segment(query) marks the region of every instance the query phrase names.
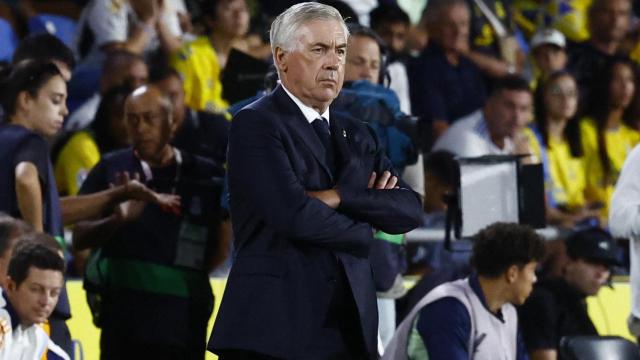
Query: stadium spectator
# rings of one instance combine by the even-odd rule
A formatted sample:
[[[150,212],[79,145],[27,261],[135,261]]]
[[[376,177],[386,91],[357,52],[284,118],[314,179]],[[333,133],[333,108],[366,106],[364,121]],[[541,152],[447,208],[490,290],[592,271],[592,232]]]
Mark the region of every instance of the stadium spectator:
[[[98,323],[101,327],[101,358],[106,359],[143,358],[151,357],[196,359],[204,357],[206,328],[213,306],[213,299],[208,274],[224,255],[218,248],[226,248],[226,244],[219,245],[217,235],[219,222],[220,184],[213,181],[224,173],[222,169],[206,159],[191,155],[170,145],[169,141],[176,124],[173,120],[170,100],[156,86],[144,86],[135,90],[126,100],[125,117],[134,147],[106,154],[91,171],[81,188],[80,194],[92,194],[109,188],[109,183],[118,183],[118,172],[139,173],[146,184],[157,191],[178,194],[182,200],[181,206],[169,208],[142,201],[128,201],[117,206],[104,217],[79,223],[74,228],[73,246],[79,250],[87,248],[100,249],[99,262],[108,264],[103,285]]]
[[[594,0],[588,10],[588,23],[590,36],[588,40],[570,45],[568,49],[569,59],[568,68],[576,77],[580,91],[580,109],[585,109],[590,103],[592,89],[597,75],[604,71],[607,63],[611,61],[613,57],[619,55],[620,45],[629,29],[631,18],[631,0]]]
[[[154,0],[127,0],[123,1],[105,0],[91,0],[85,6],[79,19],[76,54],[82,64],[92,66],[99,66],[105,54],[116,49],[123,49],[150,59],[155,53],[162,52],[169,54],[177,50],[181,45],[180,37],[182,33],[175,12],[173,21],[168,21],[164,14],[165,9],[162,1]]]
[[[229,105],[222,95],[221,73],[225,67],[230,51],[237,46],[242,47],[242,38],[249,30],[249,13],[245,0],[209,0],[202,3],[202,11],[205,24],[207,28],[207,34],[187,43],[171,57],[171,64],[178,71],[183,82],[186,103],[188,107],[196,110],[220,113],[224,112]]]
[[[166,67],[152,69],[150,82],[160,88],[171,99],[173,112],[173,119],[176,124],[176,129],[171,141],[173,145],[191,154],[200,156],[209,159],[219,165],[225,165],[230,123],[224,116],[188,108],[185,103],[184,91],[180,77],[176,70]]]
[[[475,0],[466,0],[470,10],[469,39],[470,45],[465,55],[480,68],[483,73],[487,85],[491,84],[492,80],[510,74],[514,74],[520,70],[524,57],[514,33],[512,17],[511,0],[484,0],[480,2]]]
[[[546,201],[546,217],[549,224],[571,228],[590,218],[599,218],[598,208],[585,201],[586,182],[585,163],[579,121],[575,118],[578,102],[578,91],[575,78],[566,71],[554,72],[541,83],[536,91],[534,105],[535,113],[534,122],[529,128],[525,130],[528,140],[530,152],[535,158],[535,162],[542,162],[545,183]]]
[[[544,254],[544,242],[532,229],[516,224],[496,223],[485,228],[475,235],[471,261],[475,271],[467,278],[440,285],[424,296],[399,326],[391,343],[384,353],[383,359],[424,359],[441,360],[485,359],[494,358],[497,351],[503,359],[526,359],[527,355],[518,327],[518,316],[514,305],[522,305],[530,294],[537,279],[535,269]]]
[[[382,4],[372,10],[370,14],[370,20],[371,28],[381,37],[385,44],[388,52],[386,62],[386,66],[389,79],[389,88],[395,92],[400,101],[400,109],[406,114],[411,114],[411,105],[409,93],[409,82],[407,72],[406,63],[408,60],[408,52],[406,44],[407,40],[407,34],[411,25],[409,17],[398,5],[392,4]]]
[[[103,95],[113,87],[122,86],[126,85],[134,89],[146,83],[148,79],[148,68],[142,57],[126,50],[115,50],[108,53],[104,62],[100,79],[100,86],[70,115],[64,126],[65,131],[75,131],[82,130],[90,126],[95,117]]]
[[[527,38],[531,38],[538,30],[548,27],[552,27],[560,31],[569,41],[578,42],[587,40],[589,36],[589,31],[587,27],[587,12],[593,0],[547,0],[542,3],[536,1],[524,0],[513,0],[511,9],[513,20],[520,30],[521,29]]]
[[[564,358],[559,350],[560,342],[563,336],[590,335],[599,335],[588,313],[586,297],[597,295],[601,287],[605,285],[609,279],[611,266],[620,264],[616,257],[616,247],[611,235],[597,227],[575,232],[566,239],[567,262],[564,266],[561,277],[544,279],[536,284],[530,297],[519,310],[520,324],[527,349],[532,360],[552,360]]]
[[[608,208],[615,185],[626,156],[640,140],[640,133],[627,124],[637,120],[635,110],[631,104],[635,94],[638,90],[635,66],[632,62],[624,58],[619,58],[611,61],[603,67],[601,71],[594,80],[586,115],[581,121],[580,126],[585,159],[586,187],[585,197],[587,202],[593,203],[603,208],[601,213],[603,222],[607,220]]]
[[[126,147],[131,144],[124,122],[124,100],[131,91],[127,85],[113,87],[104,94],[97,109],[95,118],[87,129],[71,133],[61,140],[62,146],[57,152],[54,148],[54,173],[59,192],[61,196],[76,195],[88,173],[99,161],[102,154]]]
[[[473,113],[455,122],[437,141],[434,145],[434,150],[445,150],[462,157],[474,157],[486,155],[491,155],[521,153],[529,153],[528,149],[522,151],[523,144],[526,145],[526,139],[521,132],[531,119],[532,105],[532,97],[528,82],[523,78],[516,76],[509,76],[495,82],[493,90],[484,108]]]
[[[531,40],[531,48],[536,82],[540,79],[544,80],[552,74],[565,69],[567,63],[566,42],[565,36],[557,30],[549,28],[545,28],[535,33]]]
[[[137,181],[131,181],[91,196],[59,198],[51,164],[48,145],[45,138],[53,135],[61,128],[64,117],[67,113],[65,102],[66,98],[66,84],[55,64],[32,61],[24,61],[0,75],[0,99],[5,112],[5,118],[0,125],[0,158],[7,160],[0,163],[0,210],[12,216],[23,219],[37,231],[44,231],[63,243],[63,224],[72,224],[80,220],[97,216],[121,201],[130,198],[146,199],[163,204],[173,204],[178,200],[173,196],[160,195],[151,191]],[[69,353],[72,345],[68,330],[64,321],[70,317],[69,305],[64,291],[54,315],[56,319],[51,321],[52,335],[57,343]],[[59,341],[58,335],[64,339]]]
[[[425,14],[430,40],[428,45],[418,58],[410,62],[409,71],[410,91],[413,114],[420,117],[420,138],[423,151],[428,151],[431,143],[441,135],[456,120],[472,113],[484,105],[486,94],[485,86],[478,67],[465,56],[469,48],[469,30],[470,14],[465,0],[433,0],[428,3]]]
[[[384,76],[386,72],[386,50],[382,41],[370,28],[350,24],[350,30],[345,67],[345,81],[343,89],[334,102],[334,109],[348,113],[352,116],[367,122],[376,132],[379,138],[380,144],[396,170],[402,172],[406,166],[416,163],[417,153],[416,148],[409,134],[410,119],[401,112],[398,97],[392,90],[382,85]]]
[[[70,359],[69,352],[64,350],[53,341],[39,324],[45,323],[54,310],[64,287],[64,273],[65,269],[64,260],[60,255],[61,249],[54,239],[48,235],[39,233],[34,233],[21,240],[15,247],[9,265],[5,291],[6,308],[0,312],[0,316],[9,322],[12,329],[11,333],[6,336],[4,345],[0,350],[0,359],[39,359],[45,356],[49,358]],[[60,253],[51,247],[57,247]]]
[[[129,198],[139,198],[162,203],[175,201],[174,197],[159,196],[137,182],[133,181],[101,193],[95,196],[59,198],[50,160],[48,145],[45,138],[53,135],[61,128],[64,116],[68,113],[65,106],[66,92],[66,85],[57,67],[52,63],[45,63],[34,61],[27,61],[5,71],[0,78],[2,105],[6,112],[3,121],[0,125],[0,139],[4,146],[0,148],[0,156],[8,161],[0,163],[0,180],[0,210],[5,211],[10,215],[20,217],[33,226],[36,231],[43,231],[54,236],[62,236],[62,223],[71,224],[79,220],[91,217],[101,213],[120,201]]]

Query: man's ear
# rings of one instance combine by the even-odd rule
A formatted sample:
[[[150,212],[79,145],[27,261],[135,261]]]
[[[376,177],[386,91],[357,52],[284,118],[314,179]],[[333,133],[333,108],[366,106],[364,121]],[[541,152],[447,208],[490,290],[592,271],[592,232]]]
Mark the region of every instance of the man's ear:
[[[518,276],[520,269],[517,265],[514,264],[509,267],[505,273],[505,278],[507,282],[507,283],[511,284],[515,282]]]
[[[4,289],[8,292],[13,292],[17,289],[17,285],[15,281],[10,277],[12,276],[7,275],[4,283],[6,285],[6,289]]]
[[[286,73],[288,67],[287,64],[287,58],[288,52],[287,52],[283,49],[279,47],[276,47],[274,56],[275,64],[277,68],[280,73]]]

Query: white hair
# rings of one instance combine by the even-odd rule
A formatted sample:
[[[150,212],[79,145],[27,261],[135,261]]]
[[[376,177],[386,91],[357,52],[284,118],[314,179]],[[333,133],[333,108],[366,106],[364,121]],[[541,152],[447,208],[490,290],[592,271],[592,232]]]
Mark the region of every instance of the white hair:
[[[290,51],[295,50],[299,27],[308,22],[316,20],[332,20],[340,23],[347,38],[349,34],[348,29],[340,13],[335,8],[328,5],[312,2],[304,2],[292,6],[276,17],[271,26],[270,33],[270,38],[272,53],[275,55],[276,48],[280,48],[286,51]]]

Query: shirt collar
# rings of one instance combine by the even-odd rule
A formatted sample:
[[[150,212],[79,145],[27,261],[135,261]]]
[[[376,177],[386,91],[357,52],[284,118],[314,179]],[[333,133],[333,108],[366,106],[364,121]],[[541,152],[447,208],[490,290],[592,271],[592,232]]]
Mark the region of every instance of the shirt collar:
[[[482,110],[481,110],[481,120],[474,126],[473,131],[479,136],[486,140],[491,146],[499,154],[509,154],[513,153],[514,149],[514,145],[512,140],[509,136],[504,138],[504,147],[500,148],[494,143],[491,137],[488,126],[487,121]]]
[[[504,323],[505,321],[502,312],[502,308],[498,310],[498,314],[493,314],[490,310],[487,303],[486,298],[483,292],[478,278],[478,274],[474,271],[469,277],[469,284],[472,289],[476,294],[487,311]]]
[[[320,117],[324,118],[330,125],[329,112],[329,108],[326,109],[324,113],[321,114],[313,108],[306,105],[295,96],[279,81],[280,84],[284,90],[287,94],[299,108],[306,120],[310,123],[319,118]]]

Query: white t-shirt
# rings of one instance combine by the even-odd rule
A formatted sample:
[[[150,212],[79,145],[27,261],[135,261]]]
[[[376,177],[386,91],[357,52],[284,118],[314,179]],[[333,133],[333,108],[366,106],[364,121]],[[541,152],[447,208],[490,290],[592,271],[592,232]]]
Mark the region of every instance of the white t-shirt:
[[[350,6],[358,16],[359,23],[364,26],[369,26],[369,14],[374,8],[378,6],[378,0],[343,0],[343,2]]]
[[[76,109],[65,122],[64,125],[65,131],[76,131],[84,129],[88,127],[92,123],[94,119],[101,101],[101,95],[98,93],[96,93]]]
[[[409,84],[406,66],[401,62],[397,61],[388,65],[387,70],[391,80],[389,88],[395,92],[400,102],[400,108],[403,113],[407,114],[411,114],[411,107],[409,91]]]
[[[97,59],[100,55],[100,49],[103,45],[114,42],[123,42],[127,40],[134,27],[140,21],[127,0],[91,0],[85,7],[81,14],[78,27],[78,37],[76,43],[76,52],[78,57],[83,63],[87,59]],[[162,18],[172,34],[177,37],[182,35],[177,16],[177,12],[174,6],[166,6]],[[154,27],[150,34],[150,39],[145,49],[145,53],[158,49],[159,41]],[[82,53],[87,49],[82,49],[84,42],[91,43],[87,53]]]
[[[505,138],[504,143],[504,147],[500,148],[491,140],[483,112],[481,109],[455,122],[435,143],[433,150],[445,150],[461,157],[477,157],[487,155],[505,155],[512,154],[514,148],[514,144],[510,138]]]

